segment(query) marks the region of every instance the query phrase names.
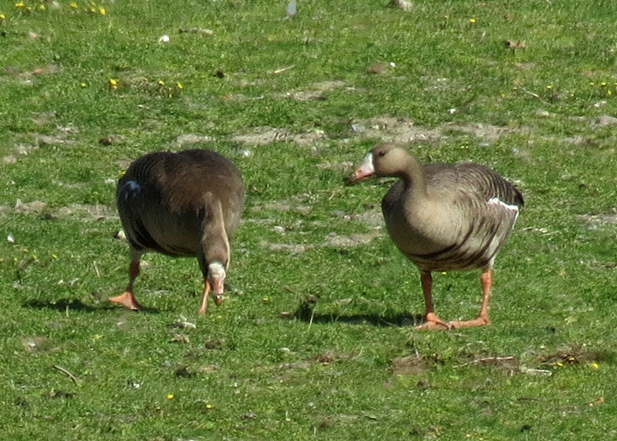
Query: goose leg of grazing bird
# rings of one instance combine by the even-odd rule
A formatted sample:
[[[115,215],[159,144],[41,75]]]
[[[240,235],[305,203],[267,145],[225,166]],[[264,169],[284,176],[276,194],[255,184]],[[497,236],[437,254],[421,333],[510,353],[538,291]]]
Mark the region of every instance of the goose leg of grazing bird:
[[[136,279],[140,272],[140,260],[138,259],[136,260],[131,260],[129,267],[129,283],[124,293],[118,296],[114,297],[108,298],[109,301],[120,304],[131,310],[140,310],[141,306],[136,300],[134,295],[133,286]]]
[[[451,326],[447,323],[438,318],[438,317],[435,313],[432,298],[432,276],[430,271],[421,271],[421,280],[425,301],[426,308],[425,323],[416,327],[416,329],[424,329],[439,330],[450,329]]]
[[[491,267],[487,267],[483,269],[481,276],[482,292],[482,302],[480,311],[478,315],[475,319],[466,321],[455,321],[448,323],[449,327],[452,328],[473,327],[486,325],[490,323],[488,312],[488,307],[492,284],[492,278],[493,272]]]
[[[198,313],[201,315],[205,315],[207,313],[208,305],[208,299],[211,288],[210,284],[207,278],[204,278],[204,289],[203,294]]]

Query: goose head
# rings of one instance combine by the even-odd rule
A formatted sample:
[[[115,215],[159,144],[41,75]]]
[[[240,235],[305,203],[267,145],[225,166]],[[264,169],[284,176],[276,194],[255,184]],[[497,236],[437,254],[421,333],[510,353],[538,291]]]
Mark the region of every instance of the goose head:
[[[215,302],[217,306],[224,302],[224,298],[223,296],[224,292],[224,284],[226,276],[226,271],[225,267],[222,263],[218,262],[213,262],[208,265],[207,278],[208,283],[211,287],[215,294]]]
[[[406,181],[411,181],[415,176],[422,175],[421,166],[415,157],[411,155],[407,149],[400,144],[391,142],[386,142],[376,146],[367,153],[362,162],[351,176],[346,179],[346,184],[351,185],[364,181],[372,177],[397,177]]]

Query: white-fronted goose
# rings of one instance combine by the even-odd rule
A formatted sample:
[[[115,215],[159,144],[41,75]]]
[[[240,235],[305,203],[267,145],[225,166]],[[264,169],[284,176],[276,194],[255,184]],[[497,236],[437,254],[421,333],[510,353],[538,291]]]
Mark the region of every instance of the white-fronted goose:
[[[485,325],[489,323],[488,305],[490,296],[494,260],[512,230],[523,202],[522,195],[516,187],[487,167],[471,163],[422,165],[405,147],[395,143],[382,143],[371,150],[354,174],[347,179],[350,184],[362,181],[372,176],[400,178],[382,199],[382,210],[389,235],[400,251],[419,267],[426,308],[425,323],[417,328],[430,329],[445,329]],[[482,306],[476,319],[465,321],[443,322],[435,313],[432,298],[432,271],[469,270],[481,268]]]
[[[230,247],[229,240],[239,225],[245,198],[245,190],[240,172],[227,158],[213,151],[194,149],[177,153],[167,152],[156,152],[147,154],[134,161],[120,180],[117,189],[117,204],[124,231],[130,246],[129,284],[124,294],[108,299],[133,310],[141,308],[134,295],[133,286],[139,271],[140,258],[146,251],[154,251],[172,256],[185,257],[197,257],[204,279],[204,288],[199,313],[204,315],[207,311],[209,291],[214,291],[216,305],[223,303],[224,283],[230,260]]]

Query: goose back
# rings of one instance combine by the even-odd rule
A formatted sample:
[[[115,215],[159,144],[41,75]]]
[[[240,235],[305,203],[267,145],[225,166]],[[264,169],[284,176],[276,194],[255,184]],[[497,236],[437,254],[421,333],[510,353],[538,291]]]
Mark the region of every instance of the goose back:
[[[195,149],[177,153],[167,152],[156,152],[144,155],[133,162],[118,183],[117,194],[117,204],[121,220],[131,247],[138,252],[152,250],[174,256],[195,256],[201,251],[206,225],[218,224],[212,231],[218,231],[219,241],[227,241],[237,229],[245,199],[245,191],[240,173],[230,161],[218,153],[209,150]]]

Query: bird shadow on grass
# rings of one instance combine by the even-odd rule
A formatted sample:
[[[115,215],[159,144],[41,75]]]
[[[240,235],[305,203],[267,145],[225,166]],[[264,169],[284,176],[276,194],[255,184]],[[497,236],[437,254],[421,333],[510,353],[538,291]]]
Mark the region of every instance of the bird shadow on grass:
[[[54,310],[64,312],[68,311],[83,312],[96,312],[119,309],[119,307],[110,303],[103,306],[93,306],[85,303],[78,299],[43,300],[37,299],[32,299],[25,302],[22,307],[36,309],[43,309]],[[159,313],[160,311],[155,308],[148,308],[142,307],[139,313]]]
[[[420,314],[415,314],[401,313],[388,315],[366,314],[340,315],[342,314],[330,313],[321,314],[315,312],[315,306],[318,300],[313,296],[309,296],[302,300],[296,311],[288,315],[291,318],[295,318],[310,323],[332,323],[337,322],[358,325],[367,324],[378,327],[399,327],[416,326],[424,322],[424,316]]]

